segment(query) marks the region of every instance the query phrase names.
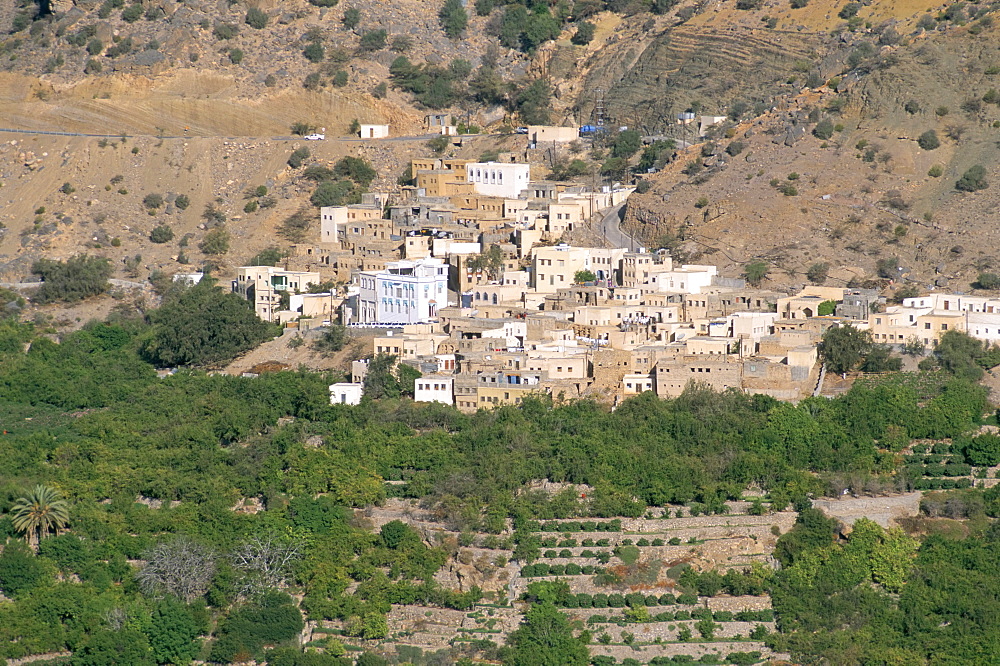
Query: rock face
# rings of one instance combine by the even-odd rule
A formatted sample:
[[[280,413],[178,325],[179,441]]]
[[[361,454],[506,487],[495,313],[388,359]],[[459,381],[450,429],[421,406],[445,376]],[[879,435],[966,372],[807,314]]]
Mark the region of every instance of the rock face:
[[[596,101],[595,90],[603,89],[606,114],[620,124],[639,127],[663,128],[674,124],[675,113],[685,110],[693,102],[700,102],[706,110],[722,109],[737,99],[767,99],[787,90],[786,80],[796,61],[808,59],[809,53],[820,46],[823,38],[815,34],[774,33],[735,26],[720,28],[684,24],[666,25],[647,31],[643,24],[632,29],[624,25],[601,51],[600,67],[592,67],[581,90],[585,91],[577,101],[577,114],[583,121],[591,117]]]

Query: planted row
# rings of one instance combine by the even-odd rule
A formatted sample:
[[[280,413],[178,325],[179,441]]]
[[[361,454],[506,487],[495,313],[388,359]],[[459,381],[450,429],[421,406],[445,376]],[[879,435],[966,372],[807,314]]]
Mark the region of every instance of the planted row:
[[[760,662],[762,658],[762,653],[758,651],[750,652],[734,652],[729,654],[724,658],[718,655],[705,654],[696,659],[693,655],[656,656],[650,659],[649,666],[666,666],[674,664],[691,664],[695,663],[720,665],[725,664],[733,664],[737,666],[748,666]],[[619,663],[614,656],[600,655],[591,656],[590,662],[591,666],[614,666]],[[620,662],[622,666],[641,666],[641,662],[634,658],[628,656]]]
[[[963,489],[972,487],[972,480],[968,478],[950,479],[921,478],[914,481],[913,486],[914,490],[942,490]]]
[[[656,614],[629,612],[621,616],[606,616],[598,614],[592,615],[588,618],[588,624],[598,624],[642,621],[653,622],[669,622],[707,619],[719,622],[730,622],[734,620],[734,613],[727,611],[713,612],[706,608],[694,611],[680,610],[674,612],[664,611]],[[645,610],[645,606],[640,608]]]
[[[660,596],[652,595],[645,596],[638,593],[633,593],[628,595],[599,593],[592,595],[584,593],[578,594],[569,594],[557,600],[558,605],[565,608],[634,608],[650,606],[667,606],[676,604],[689,605],[695,605],[699,602],[697,596],[689,594],[674,595],[666,594]]]
[[[570,575],[593,575],[601,573],[605,570],[601,567],[588,565],[582,566],[572,563],[563,565],[559,564],[550,565],[542,563],[527,565],[521,569],[520,574],[523,577],[555,576]]]
[[[609,521],[571,521],[565,522],[553,521],[549,521],[542,523],[538,523],[535,531],[552,532],[597,532],[601,531],[608,532],[618,532],[622,531],[622,524],[620,519],[616,519]]]

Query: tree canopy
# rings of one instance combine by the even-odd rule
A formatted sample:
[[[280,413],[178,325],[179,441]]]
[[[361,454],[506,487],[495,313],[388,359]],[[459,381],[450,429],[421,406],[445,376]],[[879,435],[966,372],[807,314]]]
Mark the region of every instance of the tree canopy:
[[[143,343],[144,354],[155,364],[161,367],[174,366],[203,366],[224,363],[276,335],[274,327],[258,318],[247,302],[235,294],[224,292],[216,287],[213,279],[203,278],[198,284],[183,290],[171,297],[149,315],[149,321],[152,326]]]

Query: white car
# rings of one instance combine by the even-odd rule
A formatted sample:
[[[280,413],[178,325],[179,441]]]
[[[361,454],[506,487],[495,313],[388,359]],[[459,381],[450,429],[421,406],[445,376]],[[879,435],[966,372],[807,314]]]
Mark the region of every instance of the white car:
[[[320,134],[316,133],[314,134],[310,134],[303,137],[306,140],[313,140],[311,141],[320,140],[325,140],[325,134]]]

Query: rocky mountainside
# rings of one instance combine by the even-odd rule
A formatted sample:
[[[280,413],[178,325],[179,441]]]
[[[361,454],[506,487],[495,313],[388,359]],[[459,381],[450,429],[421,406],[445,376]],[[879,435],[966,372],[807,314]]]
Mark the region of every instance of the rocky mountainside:
[[[955,187],[969,168],[982,165],[986,184],[996,180],[1000,74],[995,4],[942,4],[928,0],[858,3],[835,0],[648,0],[552,3],[551,21],[516,25],[518,6],[468,2],[468,26],[453,40],[443,31],[438,2],[353,0],[330,3],[325,0],[57,0],[39,14],[32,0],[0,6],[0,126],[10,129],[104,134],[107,138],[11,134],[1,148],[0,274],[11,280],[23,279],[38,256],[67,256],[83,250],[112,256],[123,278],[157,268],[178,270],[202,260],[193,249],[148,241],[152,228],[166,224],[192,248],[209,228],[201,214],[209,204],[223,210],[240,254],[285,242],[274,234],[283,219],[307,205],[312,186],[284,164],[296,144],[278,139],[300,122],[327,129],[328,141],[314,148],[314,160],[325,165],[348,153],[376,160],[381,186],[392,190],[407,158],[428,153],[423,139],[370,145],[341,141],[353,120],[391,123],[394,135],[420,135],[429,104],[491,129],[529,121],[540,110],[559,124],[591,123],[599,103],[608,125],[691,140],[692,133],[674,122],[681,110],[728,117],[706,142],[655,161],[659,170],[628,205],[625,225],[648,244],[669,244],[681,255],[718,263],[734,275],[752,258],[771,262],[771,286],[799,285],[814,264],[827,264],[830,283],[873,280],[894,260],[895,274],[919,284],[967,288],[979,271],[991,270],[999,185],[967,193]],[[401,55],[432,77],[404,86],[390,76],[390,67]],[[272,189],[276,205],[250,213],[241,211],[248,186]],[[515,139],[470,140],[460,154],[475,158],[486,149],[518,145]],[[528,84],[541,78],[550,84],[553,97],[525,105]],[[599,147],[572,155],[598,170],[607,154]],[[167,205],[150,210],[142,201],[148,193],[163,195]],[[425,88],[444,84],[446,95],[431,98]],[[938,147],[917,141],[934,129]],[[191,199],[185,210],[171,203],[181,194]],[[593,37],[578,38],[586,25]]]

